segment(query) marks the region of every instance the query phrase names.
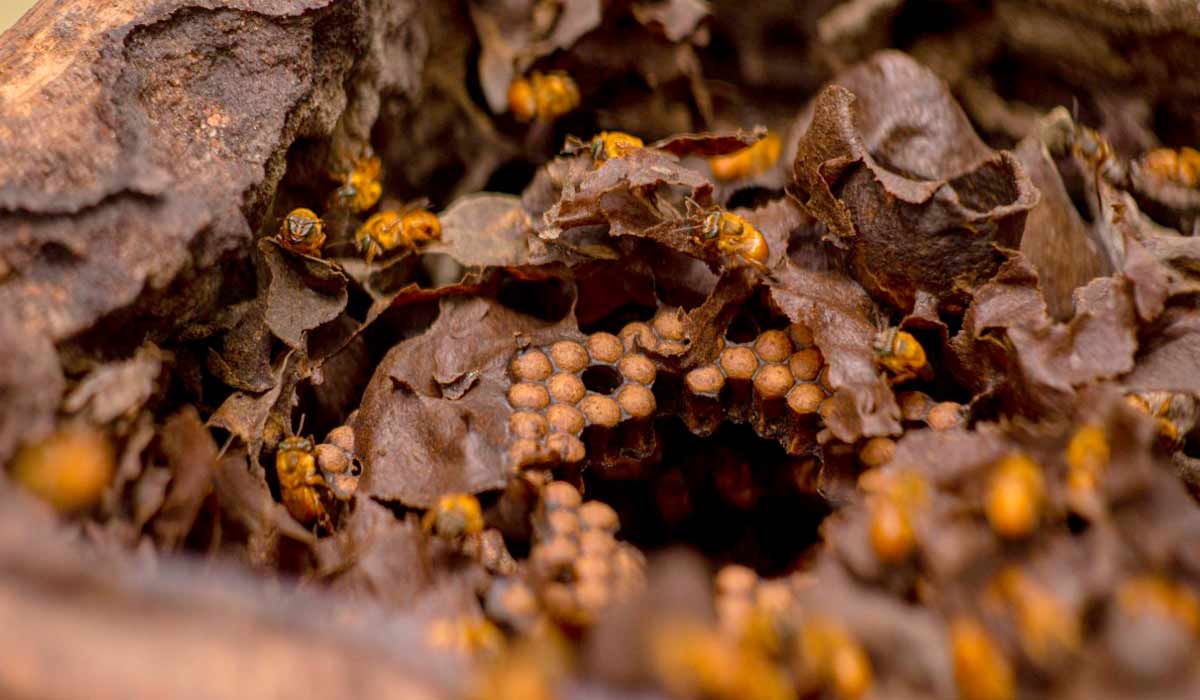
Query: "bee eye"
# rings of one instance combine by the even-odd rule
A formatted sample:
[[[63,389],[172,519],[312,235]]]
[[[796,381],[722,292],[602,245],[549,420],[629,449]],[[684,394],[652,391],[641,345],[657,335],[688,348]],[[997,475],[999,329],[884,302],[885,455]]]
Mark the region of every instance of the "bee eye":
[[[599,137],[593,141],[592,152],[592,156],[594,160],[599,160],[601,155],[603,151],[603,142]]]

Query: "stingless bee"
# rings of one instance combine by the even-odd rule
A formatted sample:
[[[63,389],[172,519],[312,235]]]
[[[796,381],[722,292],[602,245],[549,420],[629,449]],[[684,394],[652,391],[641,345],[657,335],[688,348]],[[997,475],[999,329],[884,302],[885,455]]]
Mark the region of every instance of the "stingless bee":
[[[382,167],[380,159],[372,155],[356,159],[350,173],[336,175],[336,179],[341,183],[332,196],[331,207],[357,213],[365,212],[376,205],[382,195],[382,185],[380,178]]]
[[[715,245],[722,254],[766,272],[766,263],[769,257],[768,244],[760,231],[740,216],[719,208],[706,215],[703,222],[699,242],[704,245]]]
[[[423,529],[440,537],[451,540],[477,535],[483,531],[484,523],[481,507],[478,500],[472,495],[464,493],[449,493],[441,496],[433,508],[426,512],[422,520]]]
[[[1138,160],[1138,166],[1159,179],[1182,187],[1195,189],[1200,186],[1200,152],[1190,147],[1184,147],[1178,150],[1167,148],[1157,148],[1142,155]]]
[[[372,216],[356,231],[355,240],[358,248],[369,264],[377,257],[397,250],[406,251],[441,238],[441,225],[437,215],[421,207],[414,207],[399,211],[381,211]]]
[[[295,208],[285,218],[276,237],[284,247],[295,252],[307,255],[318,256],[325,241],[324,223],[312,210],[305,208]]]
[[[876,338],[876,361],[892,375],[892,383],[900,383],[918,377],[927,378],[930,373],[925,352],[922,346],[912,334],[893,327],[883,332]]]
[[[708,161],[714,178],[721,181],[728,181],[757,176],[773,167],[780,157],[783,143],[777,134],[768,133],[757,142],[733,153],[709,158]]]
[[[542,121],[552,121],[574,110],[580,103],[580,92],[574,80],[564,72],[553,72],[546,75],[534,70],[528,78],[523,77],[517,78],[510,84],[507,98],[509,109],[517,120],[527,122],[536,118]]]
[[[333,530],[332,521],[322,500],[320,489],[329,488],[317,466],[314,444],[311,439],[298,436],[290,436],[283,439],[277,447],[275,465],[283,503],[293,518],[306,527],[316,524],[328,532]]]
[[[644,144],[641,139],[624,132],[605,132],[598,133],[591,141],[591,153],[594,163],[594,167],[598,167],[608,160],[622,157],[635,150],[642,148]]]

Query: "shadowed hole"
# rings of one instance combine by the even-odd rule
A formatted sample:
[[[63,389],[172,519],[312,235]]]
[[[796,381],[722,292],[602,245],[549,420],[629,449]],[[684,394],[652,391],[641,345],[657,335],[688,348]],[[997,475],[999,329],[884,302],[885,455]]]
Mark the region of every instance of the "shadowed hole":
[[[806,458],[789,456],[776,441],[760,438],[749,426],[725,424],[709,437],[698,437],[689,432],[677,418],[665,418],[655,422],[661,454],[645,462],[640,474],[615,479],[605,478],[603,469],[584,469],[583,478],[587,498],[605,501],[616,509],[622,521],[619,537],[649,551],[683,545],[694,547],[717,563],[740,563],[756,569],[762,575],[778,575],[804,568],[818,539],[819,524],[831,512],[827,502],[800,483],[796,476]]]
[[[508,277],[501,281],[497,299],[500,303],[509,308],[545,321],[558,321],[565,317],[571,308],[573,297],[572,288],[559,278],[540,280],[524,280]]]
[[[590,367],[583,372],[582,380],[586,389],[598,393],[606,395],[612,394],[622,383],[622,377],[616,369],[607,366],[599,365]]]

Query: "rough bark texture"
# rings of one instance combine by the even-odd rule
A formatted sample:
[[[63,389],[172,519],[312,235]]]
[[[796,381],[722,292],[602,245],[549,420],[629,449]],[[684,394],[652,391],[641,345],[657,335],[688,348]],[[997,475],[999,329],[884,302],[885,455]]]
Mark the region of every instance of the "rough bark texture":
[[[0,38],[0,313],[6,333],[27,338],[25,344],[60,343],[108,318],[118,343],[126,333],[159,334],[210,313],[228,282],[216,276],[222,262],[246,256],[285,168],[290,147],[301,139],[328,140],[332,154],[349,153],[365,142],[378,113],[382,93],[412,93],[418,88],[425,39],[409,0],[246,0],[224,3],[181,0],[102,2],[45,0]],[[49,368],[35,376],[2,377],[4,394],[37,396],[52,390],[40,378],[55,371]],[[33,415],[7,400],[0,410],[27,430],[42,431],[50,401],[40,402]],[[0,441],[0,461],[10,454],[14,443],[6,429]],[[133,332],[122,322],[135,317],[139,323]]]

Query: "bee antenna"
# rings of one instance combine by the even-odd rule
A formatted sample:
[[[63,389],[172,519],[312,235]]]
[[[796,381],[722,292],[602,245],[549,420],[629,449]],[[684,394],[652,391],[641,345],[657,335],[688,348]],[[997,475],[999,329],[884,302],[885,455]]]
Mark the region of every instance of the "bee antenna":
[[[294,435],[297,436],[301,436],[302,434],[306,416],[306,414],[301,414],[298,427]]]
[[[214,461],[219,462],[232,444],[235,438],[234,434],[229,434],[215,457]]]

